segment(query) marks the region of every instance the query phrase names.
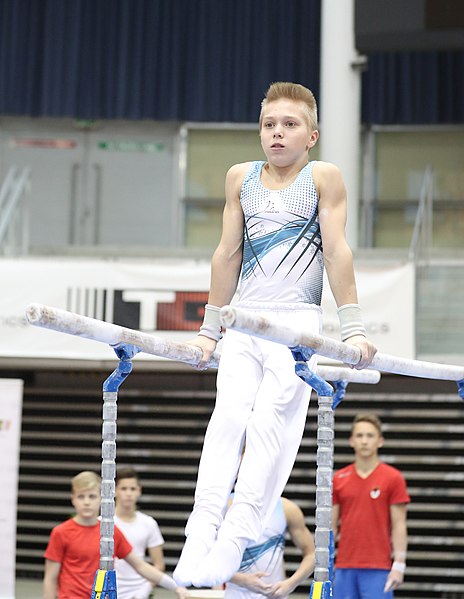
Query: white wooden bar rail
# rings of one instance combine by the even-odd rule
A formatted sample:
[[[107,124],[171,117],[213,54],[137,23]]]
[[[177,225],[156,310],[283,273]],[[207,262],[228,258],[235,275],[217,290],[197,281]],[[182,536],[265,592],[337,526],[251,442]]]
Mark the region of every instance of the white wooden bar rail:
[[[355,365],[360,360],[360,351],[354,346],[324,337],[310,332],[295,328],[283,326],[278,322],[246,310],[230,306],[225,306],[220,310],[221,322],[224,327],[233,329],[260,337],[292,347],[305,346],[312,348],[319,355]],[[457,381],[462,381],[464,377],[464,366],[450,365],[409,359],[381,353],[377,353],[369,367],[380,371],[423,378]]]
[[[198,364],[201,358],[201,350],[194,346],[183,343],[171,342],[156,336],[84,316],[46,305],[35,303],[29,305],[26,311],[27,320],[32,325],[52,330],[105,343],[114,346],[123,343],[132,344],[140,348],[145,353],[194,365]],[[343,381],[370,384],[376,384],[380,378],[380,372],[373,370],[358,371],[342,366],[327,366],[319,365],[316,371],[319,376],[328,381],[345,380]],[[207,366],[212,367],[217,367],[220,359],[220,353],[216,351]]]

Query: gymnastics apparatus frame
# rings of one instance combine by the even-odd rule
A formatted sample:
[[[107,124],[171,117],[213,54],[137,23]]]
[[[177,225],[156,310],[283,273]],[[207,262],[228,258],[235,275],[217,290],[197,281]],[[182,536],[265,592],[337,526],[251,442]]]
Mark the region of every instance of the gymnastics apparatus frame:
[[[311,586],[310,599],[330,599],[332,594],[333,554],[334,542],[331,529],[333,460],[334,436],[334,409],[343,398],[347,384],[351,382],[374,384],[380,380],[380,371],[422,378],[457,381],[459,396],[464,400],[464,367],[414,360],[377,353],[368,369],[358,370],[335,366],[318,366],[313,373],[306,363],[312,355],[316,354],[355,366],[360,361],[360,350],[354,346],[292,327],[286,327],[273,320],[236,307],[225,306],[219,311],[223,328],[229,328],[286,345],[291,349],[294,358],[296,374],[317,392],[318,400],[315,542],[316,548],[314,578]],[[119,360],[118,366],[103,384],[102,464],[100,567],[95,576],[92,599],[117,599],[116,580],[113,557],[114,541],[114,488],[116,448],[117,396],[119,387],[132,370],[132,359],[137,353],[142,352],[196,366],[202,358],[202,351],[195,346],[167,341],[158,337],[42,304],[30,304],[26,311],[26,319],[32,325],[105,343],[112,346]],[[220,354],[215,351],[207,365],[210,368],[218,367]],[[329,383],[334,382],[335,390]]]

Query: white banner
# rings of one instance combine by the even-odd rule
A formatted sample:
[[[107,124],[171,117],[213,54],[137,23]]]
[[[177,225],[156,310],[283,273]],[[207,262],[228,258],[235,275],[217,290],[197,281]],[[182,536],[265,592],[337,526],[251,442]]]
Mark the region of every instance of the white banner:
[[[356,279],[359,299],[369,339],[375,344],[380,352],[410,359],[416,359],[415,336],[415,272],[414,265],[410,263],[396,265],[384,265],[364,263],[356,266]],[[331,294],[328,282],[325,279],[322,305],[324,313],[323,326],[323,335],[340,340],[336,306]]]
[[[30,326],[25,319],[25,311],[28,304],[36,302],[49,305],[177,341],[185,341],[193,337],[200,324],[209,286],[210,264],[205,261],[168,259],[155,261],[60,259],[0,259],[0,275],[4,290],[0,298],[0,357],[27,357],[31,358],[103,360],[116,358],[113,349],[100,343]],[[414,267],[409,264],[383,266],[358,264],[356,270],[358,291],[369,336],[382,352],[415,359],[414,290]],[[324,334],[338,339],[338,322],[334,300],[326,282],[323,298],[324,320]],[[141,355],[136,359],[157,359],[150,356]]]
[[[0,379],[0,471],[2,475],[2,490],[0,494],[0,554],[1,558],[0,577],[0,599],[15,599],[16,538],[17,493],[21,422],[22,399],[23,381],[18,379]]]

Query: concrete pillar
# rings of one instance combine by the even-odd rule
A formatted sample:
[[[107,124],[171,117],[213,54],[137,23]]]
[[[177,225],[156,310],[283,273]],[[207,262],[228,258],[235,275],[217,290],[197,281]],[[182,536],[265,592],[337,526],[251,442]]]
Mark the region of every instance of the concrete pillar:
[[[364,62],[364,57],[360,57],[355,48],[354,39],[354,0],[322,0],[321,33],[321,80],[319,106],[320,118],[320,158],[325,161],[335,163],[341,170],[347,190],[348,201],[347,238],[350,245],[354,250],[358,245],[358,234],[360,181],[360,120],[361,98],[361,66]]]

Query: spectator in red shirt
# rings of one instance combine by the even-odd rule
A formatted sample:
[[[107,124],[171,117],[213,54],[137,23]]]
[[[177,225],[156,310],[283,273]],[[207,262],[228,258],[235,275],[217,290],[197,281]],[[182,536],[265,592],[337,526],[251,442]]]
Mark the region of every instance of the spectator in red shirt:
[[[100,494],[101,479],[95,472],[84,471],[74,477],[71,482],[71,501],[77,514],[73,517],[53,528],[45,554],[44,599],[90,599],[94,578],[100,562],[100,527],[99,518],[101,498]],[[114,527],[114,550],[115,556],[125,560],[142,576],[154,584],[176,592],[181,598],[184,594],[184,589],[178,588],[173,579],[145,561],[133,552],[132,547],[119,529]]]
[[[393,591],[401,585],[404,577],[407,545],[406,508],[410,500],[403,475],[396,469],[380,461],[377,450],[384,445],[380,420],[375,414],[358,414],[354,419],[351,431],[350,444],[355,454],[355,462],[335,473],[333,483],[333,503],[332,526],[338,545],[335,564],[334,599],[387,599],[393,597]]]

